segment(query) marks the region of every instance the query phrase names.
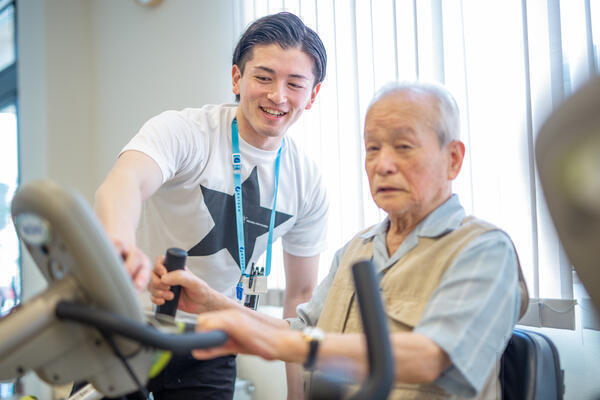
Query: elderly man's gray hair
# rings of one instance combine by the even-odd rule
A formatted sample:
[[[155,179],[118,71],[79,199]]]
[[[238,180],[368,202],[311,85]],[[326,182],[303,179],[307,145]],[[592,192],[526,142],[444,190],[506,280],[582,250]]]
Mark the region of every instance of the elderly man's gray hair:
[[[375,95],[368,107],[367,112],[376,103],[383,98],[395,93],[400,93],[404,92],[429,95],[435,98],[437,102],[438,119],[434,128],[438,136],[440,146],[443,146],[455,140],[459,140],[460,134],[460,120],[458,107],[452,95],[443,87],[432,83],[414,82],[391,82],[382,87]]]

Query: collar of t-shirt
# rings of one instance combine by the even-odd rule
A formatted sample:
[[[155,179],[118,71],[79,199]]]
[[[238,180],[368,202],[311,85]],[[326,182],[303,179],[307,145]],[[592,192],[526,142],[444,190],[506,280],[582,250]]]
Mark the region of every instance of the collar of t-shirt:
[[[244,140],[242,136],[238,134],[239,138],[239,142],[240,152],[244,158],[249,159],[258,164],[263,163],[270,163],[274,162],[277,157],[279,147],[274,150],[264,150],[253,146]],[[285,145],[282,151],[282,156],[285,151]],[[242,164],[244,163],[244,159],[242,159]]]

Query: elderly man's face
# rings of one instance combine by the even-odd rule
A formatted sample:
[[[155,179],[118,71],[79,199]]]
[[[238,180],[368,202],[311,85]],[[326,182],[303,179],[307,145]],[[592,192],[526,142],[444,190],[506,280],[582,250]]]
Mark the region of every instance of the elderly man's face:
[[[366,168],[372,196],[376,204],[391,216],[407,216],[420,220],[445,201],[451,194],[450,181],[457,176],[465,149],[461,142],[453,142],[441,148],[434,128],[437,115],[435,101],[431,96],[406,92],[388,94],[372,106],[367,114],[365,124]]]

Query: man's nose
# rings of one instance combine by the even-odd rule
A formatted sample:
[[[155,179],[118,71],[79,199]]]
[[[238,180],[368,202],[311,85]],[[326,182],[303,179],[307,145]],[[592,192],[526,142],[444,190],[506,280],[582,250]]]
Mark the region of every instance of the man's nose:
[[[273,102],[275,104],[281,104],[285,102],[286,100],[285,86],[281,83],[279,83],[275,82],[272,86],[267,96],[269,100]]]
[[[385,147],[381,149],[376,161],[376,173],[383,175],[387,175],[393,173],[397,171],[397,162],[395,154],[388,148]]]

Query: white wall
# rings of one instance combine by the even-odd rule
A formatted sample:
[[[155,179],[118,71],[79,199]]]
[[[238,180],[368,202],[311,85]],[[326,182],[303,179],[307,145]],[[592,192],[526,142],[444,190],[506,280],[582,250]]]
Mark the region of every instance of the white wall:
[[[137,131],[148,118],[167,109],[178,109],[210,103],[232,102],[231,81],[231,57],[235,40],[233,36],[233,1],[185,0],[165,0],[156,8],[142,8],[133,1],[113,0],[95,0],[91,2],[92,26],[92,60],[94,97],[94,181],[99,184],[114,161],[119,150]]]
[[[20,0],[18,4],[19,78],[22,182],[45,176],[75,187],[91,201],[94,192],[116,158],[119,150],[137,131],[148,118],[164,110],[232,101],[230,80],[231,58],[234,42],[233,31],[233,1],[183,0],[166,0],[157,7],[142,7],[132,0]]]

